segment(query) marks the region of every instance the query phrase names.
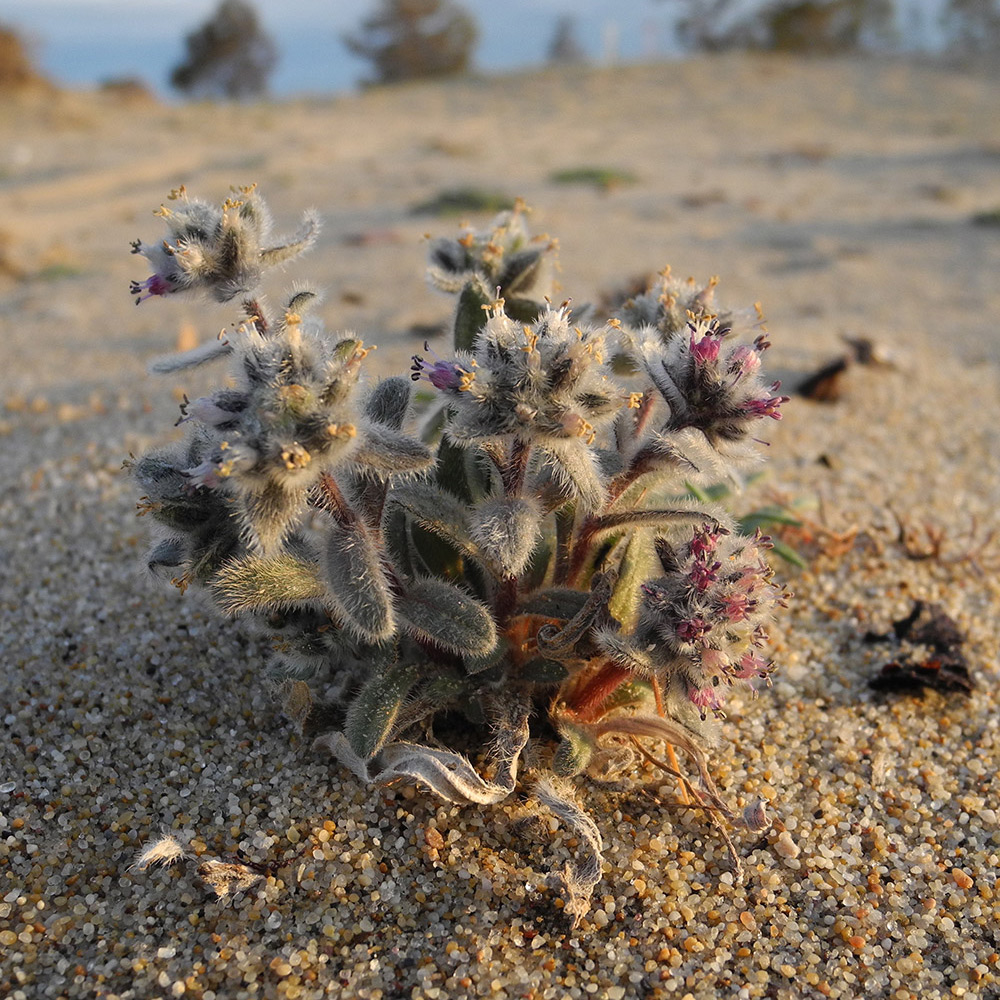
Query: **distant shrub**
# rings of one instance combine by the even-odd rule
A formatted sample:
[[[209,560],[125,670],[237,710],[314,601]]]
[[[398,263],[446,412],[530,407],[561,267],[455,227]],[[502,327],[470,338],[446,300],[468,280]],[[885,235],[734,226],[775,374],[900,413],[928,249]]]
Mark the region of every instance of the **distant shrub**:
[[[185,60],[172,71],[170,82],[174,88],[193,96],[242,99],[257,96],[266,91],[268,78],[277,61],[277,51],[274,42],[261,28],[255,9],[243,0],[223,0],[210,19],[186,37],[187,54]]]
[[[27,47],[22,37],[13,29],[0,25],[0,90],[12,90],[35,86],[46,82],[40,73],[35,69]]]
[[[549,44],[547,55],[548,63],[562,65],[581,63],[586,61],[586,54],[576,37],[575,20],[572,15],[564,14],[557,21],[553,36]]]
[[[894,17],[894,0],[773,0],[748,6],[741,0],[680,0],[684,12],[678,23],[678,34],[687,48],[704,51],[743,49],[815,54],[830,54],[857,51],[891,36]]]
[[[425,214],[442,216],[459,215],[470,212],[487,212],[494,213],[512,209],[515,201],[504,193],[476,188],[465,187],[443,190],[432,198],[415,206],[412,210],[414,214]]]
[[[100,92],[124,103],[141,104],[149,104],[156,103],[156,97],[146,82],[137,77],[125,76],[103,80],[100,84]]]
[[[580,184],[592,186],[602,191],[607,192],[619,187],[636,183],[637,177],[631,172],[610,168],[583,166],[557,171],[550,176],[550,182],[558,184]]]
[[[450,0],[380,0],[378,10],[362,23],[360,33],[346,36],[343,41],[351,51],[374,63],[375,83],[391,83],[411,79],[462,74],[469,69],[472,53],[478,37],[478,29],[472,16]]]
[[[949,47],[955,54],[967,56],[996,56],[1000,49],[1000,0],[949,0],[942,15],[943,24],[950,41]]]

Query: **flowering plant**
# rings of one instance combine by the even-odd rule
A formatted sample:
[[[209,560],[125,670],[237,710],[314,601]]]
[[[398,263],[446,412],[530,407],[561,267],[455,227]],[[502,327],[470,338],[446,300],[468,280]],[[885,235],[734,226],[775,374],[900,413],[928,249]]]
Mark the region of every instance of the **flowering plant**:
[[[447,358],[416,356],[411,375],[363,381],[364,346],[354,336],[333,337],[306,314],[313,293],[297,290],[275,317],[253,296],[263,272],[308,248],[318,225],[310,216],[293,240],[265,248],[270,221],[258,192],[246,187],[216,208],[174,191],[166,241],[134,244],[154,273],[131,288],[138,300],[200,289],[222,302],[242,297],[243,320],[226,338],[158,365],[165,372],[228,356],[231,375],[226,388],[182,406],[186,440],[133,461],[132,474],[145,492],[140,505],[161,527],[147,564],[180,587],[203,586],[221,609],[274,639],[276,668],[297,695],[311,691],[304,728],[365,782],[420,781],[452,802],[490,804],[511,794],[530,739],[538,771],[534,794],[577,832],[578,855],[563,875],[572,915],[579,921],[600,875],[601,836],[566,782],[575,774],[621,772],[636,750],[678,778],[683,800],[709,808],[740,867],[725,821],[759,830],[767,823],[759,804],[737,819],[718,795],[706,765],[729,690],[768,681],[767,622],[785,599],[765,558],[766,537],[741,535],[725,510],[693,500],[685,484],[716,481],[753,457],[753,431],[763,418],[778,418],[784,398],[761,380],[762,331],[750,343],[733,333],[739,318],[714,311],[714,287],[675,281],[668,272],[603,324],[584,323],[546,298],[553,242],[526,233],[523,205],[498,217],[489,229],[431,243],[430,279],[455,297],[454,352]],[[473,766],[472,757],[484,748],[493,762],[489,779]],[[697,771],[697,783],[683,776],[674,748],[681,749]],[[666,743],[666,761],[651,756],[649,741]]]

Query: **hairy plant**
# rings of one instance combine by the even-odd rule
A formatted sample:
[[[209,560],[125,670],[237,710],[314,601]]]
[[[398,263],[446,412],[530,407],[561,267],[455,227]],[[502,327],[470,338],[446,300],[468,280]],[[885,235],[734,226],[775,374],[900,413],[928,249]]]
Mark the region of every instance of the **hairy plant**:
[[[165,241],[133,244],[155,272],[131,287],[138,300],[199,290],[223,302],[242,295],[243,320],[225,339],[156,366],[162,372],[227,357],[231,370],[223,388],[181,406],[186,439],[129,463],[144,493],[140,506],[160,527],[147,564],[181,587],[204,587],[221,610],[274,639],[277,673],[294,680],[295,714],[323,746],[364,782],[418,781],[449,802],[488,805],[511,795],[531,739],[537,801],[573,830],[579,853],[562,873],[574,922],[582,918],[601,871],[601,835],[567,783],[575,774],[622,772],[636,751],[679,780],[682,800],[709,811],[739,864],[726,824],[761,830],[767,821],[758,802],[737,818],[716,792],[707,766],[729,691],[766,683],[773,667],[766,655],[767,623],[787,597],[773,579],[764,536],[742,533],[726,511],[692,492],[752,461],[760,421],[778,418],[784,398],[761,378],[761,357],[768,346],[758,318],[747,322],[752,340],[733,334],[733,319],[713,308],[714,281],[703,287],[662,276],[600,327],[576,324],[568,305],[553,306],[546,297],[553,241],[528,235],[522,206],[500,215],[488,230],[431,242],[429,280],[455,297],[454,350],[447,358],[416,356],[409,377],[363,378],[366,350],[354,335],[332,336],[306,314],[312,293],[297,290],[273,317],[253,294],[264,270],[305,250],[317,226],[310,217],[297,238],[269,246],[265,208],[254,188],[243,188],[216,207],[173,192]],[[629,376],[615,376],[609,358],[627,356]],[[414,383],[424,383],[435,401],[416,405]],[[686,755],[696,777],[682,772],[674,748]],[[665,760],[649,747],[665,743]]]

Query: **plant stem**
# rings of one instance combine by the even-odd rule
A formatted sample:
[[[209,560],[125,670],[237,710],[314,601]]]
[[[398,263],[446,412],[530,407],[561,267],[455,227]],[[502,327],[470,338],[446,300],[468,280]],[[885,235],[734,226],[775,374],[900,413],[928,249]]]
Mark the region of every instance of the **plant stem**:
[[[575,508],[567,505],[558,509],[555,516],[556,526],[556,541],[555,564],[553,572],[553,583],[558,584],[564,584],[568,580],[572,554],[572,538],[575,519]]]
[[[566,707],[579,722],[593,722],[600,718],[603,713],[603,707],[612,694],[623,684],[634,679],[634,672],[608,659],[582,688],[574,693],[571,701],[566,702]]]
[[[526,475],[530,453],[530,444],[516,437],[511,447],[511,452],[509,462],[503,472],[503,484],[506,497],[516,497],[521,493]]]
[[[358,523],[359,518],[344,496],[338,484],[330,473],[324,471],[319,480],[319,505],[329,513],[344,527],[349,527]]]

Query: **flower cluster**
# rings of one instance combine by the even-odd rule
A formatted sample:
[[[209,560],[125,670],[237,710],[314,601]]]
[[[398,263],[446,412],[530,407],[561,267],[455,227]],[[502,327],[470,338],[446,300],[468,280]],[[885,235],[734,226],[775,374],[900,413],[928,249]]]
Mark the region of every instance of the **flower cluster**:
[[[707,523],[696,530],[688,543],[678,552],[661,539],[657,549],[665,575],[642,583],[638,623],[630,635],[610,632],[601,637],[607,653],[637,673],[657,680],[672,709],[691,703],[703,720],[709,711],[720,717],[726,689],[734,683],[767,677],[773,666],[758,652],[766,643],[765,625],[789,596],[773,583],[773,572],[763,556],[768,540],[758,534],[752,537],[737,536],[719,525]]]
[[[645,371],[670,410],[662,431],[669,433],[692,429],[702,432],[711,446],[717,449],[746,439],[753,422],[763,417],[780,418],[780,407],[789,397],[774,395],[780,383],[765,385],[760,377],[761,355],[770,345],[762,334],[751,344],[730,342],[731,331],[713,317],[689,321],[685,328],[666,340],[654,333],[648,333],[640,342],[641,361]]]
[[[264,246],[271,226],[270,217],[254,186],[233,189],[233,195],[218,206],[189,198],[184,187],[172,191],[168,198],[176,207],[161,206],[157,213],[168,227],[168,237],[151,245],[136,239],[131,252],[144,256],[152,266],[153,274],[144,280],[131,283],[131,291],[140,302],[149,297],[196,289],[207,290],[221,303],[240,295],[246,295],[258,284],[263,270],[289,260],[311,245],[318,229],[317,219],[310,214],[305,215],[301,230],[294,238],[271,246]]]
[[[500,214],[486,230],[469,229],[459,238],[438,238],[430,244],[428,279],[438,289],[453,293],[458,292],[471,281],[475,281],[490,293],[491,298],[503,297],[513,304],[523,300],[536,303],[549,292],[548,254],[555,249],[555,243],[547,237],[533,238],[529,235],[525,222],[526,207],[519,201],[514,209]]]
[[[712,277],[706,285],[700,287],[693,277],[683,282],[673,276],[670,267],[664,269],[644,292],[629,298],[622,304],[620,313],[623,322],[636,329],[651,327],[657,330],[664,341],[668,341],[676,334],[685,330],[690,322],[711,318],[715,318],[724,324],[731,323],[731,314],[717,312],[714,301],[718,278]]]
[[[604,332],[573,326],[568,307],[545,309],[533,324],[524,324],[509,317],[501,300],[494,304],[470,355],[431,364],[416,356],[413,377],[426,379],[444,394],[450,406],[448,433],[455,442],[465,446],[506,445],[538,446],[557,463],[576,495],[594,507],[604,493],[592,446],[598,433],[620,409],[624,392],[611,380],[604,362]]]

